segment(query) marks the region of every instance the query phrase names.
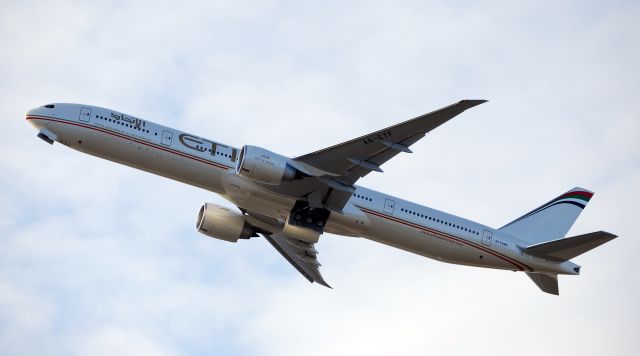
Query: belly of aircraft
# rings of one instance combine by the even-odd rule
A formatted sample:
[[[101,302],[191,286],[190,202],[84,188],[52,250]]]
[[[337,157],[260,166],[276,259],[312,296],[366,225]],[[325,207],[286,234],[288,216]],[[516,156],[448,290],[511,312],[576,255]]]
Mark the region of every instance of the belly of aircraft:
[[[515,270],[520,268],[489,249],[478,248],[474,243],[430,229],[422,229],[379,216],[370,216],[372,226],[365,238],[426,257],[449,263],[500,269]]]

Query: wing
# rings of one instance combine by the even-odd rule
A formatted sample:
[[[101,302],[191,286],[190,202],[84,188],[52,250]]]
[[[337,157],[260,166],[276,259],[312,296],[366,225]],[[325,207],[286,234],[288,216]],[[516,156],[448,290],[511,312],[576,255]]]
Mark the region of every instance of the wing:
[[[303,241],[291,235],[283,233],[283,222],[277,219],[239,208],[244,214],[246,221],[256,228],[259,233],[292,265],[307,279],[311,282],[315,282],[325,286],[331,288],[324,280],[319,271],[320,264],[316,258],[318,253],[314,247],[314,244]]]
[[[325,281],[319,271],[320,264],[317,259],[317,252],[312,244],[281,233],[276,233],[272,234],[262,234],[279,253],[305,277],[311,282],[315,282],[325,286],[331,288]]]
[[[372,171],[382,172],[381,165],[401,152],[411,153],[409,147],[437,127],[470,108],[486,102],[486,100],[463,100],[457,103],[401,123],[337,145],[295,158],[294,160],[304,163],[324,171],[332,173],[334,177],[326,180],[327,185],[339,189],[341,185],[351,186],[360,178]]]
[[[401,152],[411,152],[409,147],[437,127],[470,108],[486,102],[486,100],[463,100],[457,103],[407,121],[337,145],[295,158],[290,163],[305,175],[290,182],[284,182],[276,186],[263,185],[263,187],[279,194],[308,202],[311,207],[318,208],[326,208],[336,211],[341,211],[355,190],[354,183],[360,178],[372,171],[382,171],[381,165]]]

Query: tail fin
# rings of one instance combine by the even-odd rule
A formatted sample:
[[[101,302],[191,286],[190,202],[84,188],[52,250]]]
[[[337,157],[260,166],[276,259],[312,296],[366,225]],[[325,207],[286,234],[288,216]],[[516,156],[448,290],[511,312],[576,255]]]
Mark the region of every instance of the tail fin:
[[[533,210],[504,226],[500,230],[533,244],[547,241],[560,239],[564,237],[593,195],[593,193],[585,189],[577,187],[569,191]]]

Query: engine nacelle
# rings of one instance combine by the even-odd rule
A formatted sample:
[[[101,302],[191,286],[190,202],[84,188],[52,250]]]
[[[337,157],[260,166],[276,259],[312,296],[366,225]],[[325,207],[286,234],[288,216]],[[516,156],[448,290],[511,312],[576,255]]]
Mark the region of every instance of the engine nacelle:
[[[245,145],[242,149],[239,156],[236,167],[236,173],[243,178],[259,183],[271,185],[278,185],[284,181],[292,181],[296,176],[297,170],[288,163],[288,158],[259,147]]]
[[[196,225],[197,231],[207,236],[231,242],[236,242],[240,239],[247,239],[255,235],[253,227],[245,221],[244,217],[239,213],[230,210],[224,207],[209,203],[205,203],[200,209]]]

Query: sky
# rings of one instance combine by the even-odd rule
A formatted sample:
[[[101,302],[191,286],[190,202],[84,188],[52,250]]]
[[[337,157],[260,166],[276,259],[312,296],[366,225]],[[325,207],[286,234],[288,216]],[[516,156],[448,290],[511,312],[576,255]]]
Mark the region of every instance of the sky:
[[[2,355],[299,355],[358,354],[375,355],[467,355],[538,354],[635,355],[638,348],[640,282],[634,261],[640,248],[637,209],[640,194],[640,70],[640,4],[630,1],[485,1],[330,1],[320,2],[282,1],[25,1],[3,2],[0,14],[0,117],[3,135],[0,144],[0,345]],[[604,230],[621,237],[573,260],[583,266],[582,276],[560,276],[560,297],[542,293],[524,274],[445,264],[359,238],[324,234],[317,245],[322,274],[334,289],[308,283],[262,238],[233,244],[199,235],[194,228],[197,212],[203,201],[231,206],[215,194],[79,153],[59,144],[46,145],[23,119],[26,109],[52,102],[83,103],[110,108],[238,147],[249,143],[289,156],[297,156],[356,137],[462,100],[486,98],[489,102],[461,114],[412,147],[414,154],[400,155],[384,165],[385,174],[372,173],[360,181],[361,185],[497,227],[577,185],[596,193],[568,235]]]

